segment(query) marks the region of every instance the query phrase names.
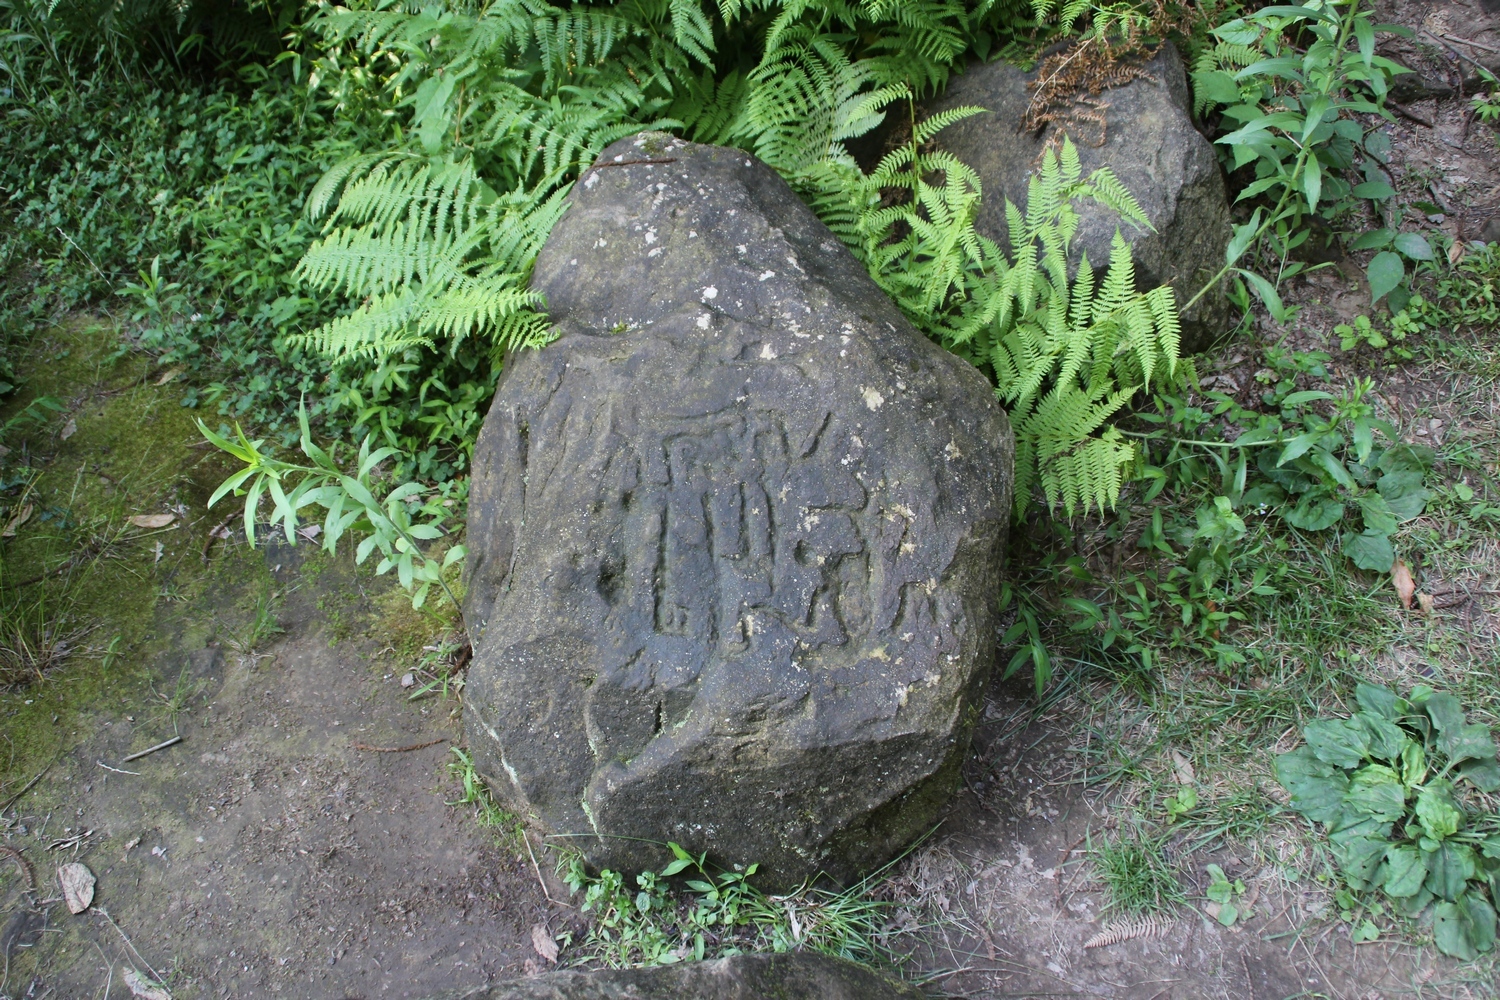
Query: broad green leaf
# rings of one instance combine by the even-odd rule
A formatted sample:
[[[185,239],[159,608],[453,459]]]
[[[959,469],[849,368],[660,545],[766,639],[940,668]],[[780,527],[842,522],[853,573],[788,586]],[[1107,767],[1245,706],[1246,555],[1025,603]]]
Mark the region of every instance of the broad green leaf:
[[[1466,913],[1468,920],[1467,931],[1470,943],[1480,954],[1487,954],[1495,947],[1497,916],[1493,906],[1476,892],[1470,891],[1457,903]]]
[[[1362,891],[1372,888],[1375,877],[1385,859],[1388,843],[1385,836],[1369,836],[1359,835],[1340,842],[1331,842],[1331,849],[1338,863],[1340,871],[1351,888]]]
[[[1272,318],[1278,322],[1284,322],[1290,315],[1276,289],[1274,284],[1260,275],[1242,268],[1235,268],[1235,272],[1251,285],[1266,306]]]
[[[1382,181],[1367,181],[1353,187],[1352,194],[1356,197],[1374,200],[1384,200],[1395,196],[1396,192],[1390,185]],[[1389,232],[1381,230],[1385,234],[1383,242],[1376,243],[1371,246],[1380,246],[1387,245],[1390,241]]]
[[[1335,398],[1330,392],[1317,390],[1305,390],[1292,393],[1285,398],[1281,404],[1284,409],[1303,405],[1307,403]]]
[[[1339,817],[1348,784],[1347,776],[1342,770],[1317,758],[1309,746],[1303,746],[1289,753],[1278,756],[1274,767],[1277,779],[1290,794],[1292,807],[1311,821],[1331,824]]]
[[[1220,70],[1203,73],[1193,74],[1194,91],[1200,100],[1211,101],[1216,104],[1227,104],[1240,100],[1240,90],[1233,77],[1228,73]]]
[[[1279,57],[1256,61],[1238,72],[1235,76],[1236,81],[1262,76],[1273,76],[1298,82],[1302,81],[1302,60],[1289,57]],[[1290,131],[1301,127],[1301,115],[1288,112],[1277,112],[1265,117],[1269,127],[1285,128]]]
[[[1411,897],[1422,889],[1428,873],[1426,856],[1415,847],[1408,845],[1392,845],[1386,851],[1385,858],[1387,866],[1384,889],[1387,894],[1394,897]]]
[[[1255,239],[1260,227],[1262,209],[1257,208],[1250,219],[1245,223],[1234,227],[1232,238],[1226,248],[1226,266],[1233,266],[1244,253]]]
[[[1338,767],[1353,768],[1362,763],[1369,753],[1368,738],[1362,725],[1351,719],[1319,719],[1304,728],[1304,738],[1318,759]]]
[[[1327,435],[1326,429],[1306,432],[1295,437],[1288,442],[1277,459],[1276,466],[1282,466],[1306,453],[1324,439]]]
[[[1356,701],[1364,711],[1394,722],[1409,710],[1407,703],[1393,692],[1386,688],[1360,681],[1356,687]]]
[[[1394,238],[1394,248],[1412,260],[1427,261],[1434,259],[1434,255],[1431,247],[1425,237],[1415,233],[1401,233]]]
[[[1395,552],[1387,535],[1377,533],[1365,532],[1357,535],[1349,534],[1345,536],[1343,552],[1361,569],[1384,573],[1390,570],[1395,560]]]
[[[1335,26],[1339,24],[1338,18],[1326,10],[1304,5],[1278,5],[1262,8],[1251,16],[1256,20],[1264,20],[1273,17],[1289,17],[1298,19],[1305,18],[1323,21]]]
[[[1400,256],[1392,251],[1381,251],[1370,263],[1367,268],[1367,276],[1371,291],[1372,304],[1377,302],[1400,284],[1405,276],[1405,268]]]
[[[1409,788],[1417,786],[1425,780],[1427,770],[1425,749],[1420,743],[1410,742],[1403,751],[1401,761],[1401,770],[1403,783]]]
[[[1322,170],[1316,155],[1310,155],[1306,162],[1302,177],[1302,190],[1307,199],[1309,208],[1315,209],[1321,196],[1322,186]]]
[[[252,466],[240,470],[233,474],[220,485],[211,496],[206,507],[211,507],[225,495],[235,490],[247,479],[258,472],[257,468]]]
[[[1445,692],[1435,692],[1429,694],[1422,702],[1422,706],[1442,739],[1442,735],[1451,732],[1456,734],[1466,722],[1461,704],[1456,697]]]
[[[1356,717],[1364,727],[1369,737],[1370,754],[1375,758],[1391,762],[1398,762],[1406,748],[1413,745],[1405,731],[1381,715],[1361,710]]]
[[[1430,468],[1435,460],[1435,453],[1431,448],[1403,443],[1397,443],[1386,449],[1383,453],[1378,464],[1382,472],[1390,473],[1401,471],[1409,471],[1424,472]],[[1387,431],[1392,438],[1396,436],[1393,431]]]
[[[1398,521],[1385,500],[1379,493],[1367,493],[1357,498],[1366,531],[1384,535],[1388,535],[1398,529]]]
[[[1381,228],[1362,234],[1351,243],[1351,248],[1356,250],[1375,249],[1381,248],[1391,245],[1395,234],[1393,230]]]
[[[1369,764],[1359,769],[1352,777],[1344,799],[1345,805],[1381,822],[1394,822],[1405,815],[1405,790],[1396,772],[1387,766],[1378,764]]]
[[[1214,29],[1212,33],[1229,44],[1238,45],[1251,45],[1257,43],[1263,30],[1256,26],[1249,24],[1242,18],[1236,18]]]
[[[1402,469],[1383,474],[1376,483],[1377,490],[1394,516],[1404,522],[1421,515],[1431,494],[1423,485],[1424,474],[1418,471]]]
[[[1423,914],[1434,899],[1433,894],[1424,887],[1411,897],[1389,897],[1389,901],[1396,913],[1409,918],[1415,918]]]
[[[1468,760],[1494,760],[1496,756],[1496,745],[1487,727],[1480,724],[1465,723],[1455,728],[1451,727],[1440,731],[1438,747],[1448,756],[1450,763]]]
[[[1479,954],[1470,939],[1469,928],[1470,919],[1467,910],[1452,902],[1442,902],[1435,907],[1433,913],[1433,928],[1434,940],[1439,950],[1449,956],[1464,961],[1473,961]]]
[[[1500,791],[1500,766],[1494,758],[1470,760],[1459,766],[1460,775],[1482,791],[1489,792]]]
[[[1473,850],[1466,845],[1451,841],[1444,841],[1428,858],[1427,864],[1429,874],[1424,886],[1440,898],[1454,902],[1465,890],[1467,881],[1477,875],[1477,864]]]
[[[1443,783],[1435,783],[1420,789],[1416,804],[1416,815],[1425,835],[1435,841],[1441,841],[1457,832],[1463,823],[1463,816]]]

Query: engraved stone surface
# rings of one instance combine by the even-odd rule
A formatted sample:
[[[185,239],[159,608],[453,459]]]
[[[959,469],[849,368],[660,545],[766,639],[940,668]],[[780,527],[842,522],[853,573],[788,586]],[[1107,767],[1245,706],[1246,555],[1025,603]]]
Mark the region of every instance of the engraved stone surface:
[[[919,335],[850,254],[774,172],[748,154],[649,134],[613,144],[580,182],[537,262],[532,286],[543,292],[562,337],[544,349],[511,356],[475,449],[470,505],[467,616],[475,651],[466,689],[466,732],[480,770],[510,805],[606,868],[660,867],[669,839],[724,863],[761,864],[764,886],[789,886],[822,870],[848,880],[887,860],[934,821],[951,791],[995,645],[995,609],[1010,502],[1012,443],[1006,418],[980,373]]]

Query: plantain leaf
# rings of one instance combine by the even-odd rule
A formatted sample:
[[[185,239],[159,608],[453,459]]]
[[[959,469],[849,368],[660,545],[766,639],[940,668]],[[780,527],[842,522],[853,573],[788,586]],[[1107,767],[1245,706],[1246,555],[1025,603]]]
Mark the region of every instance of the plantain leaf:
[[[1338,767],[1355,768],[1369,755],[1369,742],[1364,727],[1353,719],[1328,720],[1312,721],[1304,730],[1304,738],[1318,759]]]
[[[1369,764],[1357,771],[1350,781],[1344,802],[1347,807],[1354,809],[1380,822],[1395,822],[1405,814],[1405,790],[1398,775],[1391,768],[1378,764]]]
[[[1311,821],[1331,824],[1340,816],[1349,781],[1344,771],[1318,759],[1310,746],[1303,746],[1289,753],[1278,756],[1275,765],[1276,778],[1290,794],[1292,807]]]
[[[1392,845],[1386,850],[1385,859],[1387,865],[1384,890],[1391,897],[1412,897],[1422,889],[1428,874],[1426,856],[1413,845]]]

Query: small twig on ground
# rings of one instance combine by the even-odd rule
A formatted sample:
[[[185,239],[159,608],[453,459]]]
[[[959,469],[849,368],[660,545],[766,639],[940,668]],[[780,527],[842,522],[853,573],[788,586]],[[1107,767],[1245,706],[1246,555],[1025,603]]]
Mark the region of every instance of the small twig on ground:
[[[389,753],[397,753],[413,751],[429,747],[441,743],[448,742],[448,738],[442,737],[433,740],[399,747],[380,747],[357,742],[351,744],[353,749],[366,752]]]
[[[127,756],[123,758],[122,762],[129,762],[144,757],[157,751],[178,744],[184,740],[181,736],[177,735],[149,748]]]
[[[103,763],[102,761],[95,761],[98,765],[106,770],[121,774],[139,776],[141,772],[134,772],[113,767]]]
[[[146,961],[127,936],[103,906],[95,906],[93,911],[102,915],[117,932],[136,959],[152,976],[160,984],[165,985],[165,978],[154,969],[152,965]]]
[[[1500,47],[1497,47],[1440,33],[1439,36],[1447,41],[1465,45],[1477,49],[1494,53],[1500,54]]]
[[[530,843],[529,836],[523,828],[521,832],[526,848],[545,898],[551,903],[569,908],[574,908],[569,904],[558,901],[551,896]]]
[[[1450,43],[1449,45],[1450,51],[1459,58],[1488,73],[1488,68],[1471,57],[1455,49],[1451,49],[1451,41],[1437,35],[1425,29],[1421,29],[1423,34],[1440,44]]]
[[[210,531],[204,543],[201,554],[202,561],[206,564],[209,559],[209,554],[214,542],[221,532],[227,531],[228,527],[239,514],[231,514]]]

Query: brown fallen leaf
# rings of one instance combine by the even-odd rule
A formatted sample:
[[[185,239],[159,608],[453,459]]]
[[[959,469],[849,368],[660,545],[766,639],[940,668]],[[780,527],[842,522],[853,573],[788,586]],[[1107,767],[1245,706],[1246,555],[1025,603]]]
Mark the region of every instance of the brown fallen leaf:
[[[531,937],[533,946],[537,953],[550,964],[556,964],[559,952],[558,946],[545,924],[536,924],[531,930]]]
[[[60,439],[65,441],[75,434],[77,430],[76,418],[70,418],[60,433]]]
[[[96,879],[87,865],[75,862],[61,866],[57,871],[66,904],[71,914],[79,914],[88,909],[93,899]]]
[[[171,513],[164,514],[140,515],[133,516],[127,519],[128,523],[137,527],[151,529],[166,527],[175,520],[176,515]]]
[[[34,511],[34,505],[28,504],[22,507],[10,520],[0,533],[0,537],[15,537],[18,528],[22,526],[31,516]]]
[[[1461,240],[1455,239],[1451,244],[1447,252],[1447,255],[1450,265],[1455,266],[1463,260],[1467,252],[1467,248]]]
[[[158,378],[154,384],[160,386],[172,381],[181,375],[186,370],[180,366],[168,371]]]
[[[1171,753],[1176,780],[1180,786],[1187,786],[1195,783],[1195,772],[1189,760],[1183,755],[1174,749]]]
[[[1409,569],[1404,562],[1398,558],[1390,571],[1393,584],[1404,609],[1410,609],[1415,591],[1415,584]]]
[[[128,967],[124,970],[123,979],[132,996],[138,1000],[172,1000],[170,993],[163,987],[153,983],[134,969]]]

